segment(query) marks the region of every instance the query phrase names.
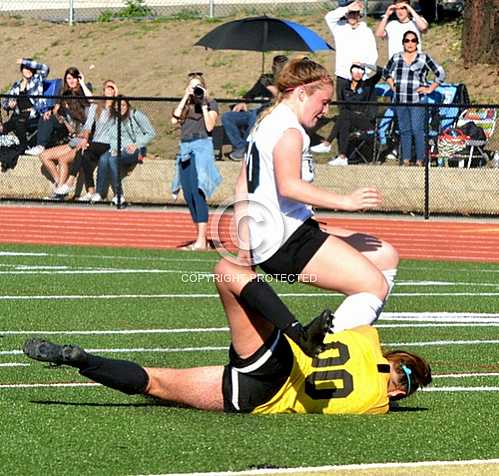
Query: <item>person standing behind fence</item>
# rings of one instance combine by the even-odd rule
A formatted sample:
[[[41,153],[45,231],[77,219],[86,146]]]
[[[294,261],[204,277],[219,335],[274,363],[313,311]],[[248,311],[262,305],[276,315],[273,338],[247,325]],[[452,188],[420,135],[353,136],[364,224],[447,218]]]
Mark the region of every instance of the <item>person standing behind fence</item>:
[[[7,92],[7,95],[17,96],[17,98],[2,98],[2,108],[7,111],[12,113],[11,117],[3,124],[0,124],[0,133],[5,134],[12,131],[16,134],[20,144],[21,151],[24,152],[27,146],[27,131],[30,121],[35,123],[40,111],[46,106],[46,100],[42,97],[39,98],[27,97],[32,95],[37,96],[43,96],[43,80],[49,75],[49,67],[45,64],[39,63],[30,59],[25,58],[17,60],[21,74],[21,79],[17,80]]]
[[[350,72],[350,68],[352,64],[357,63],[376,64],[378,57],[376,42],[373,33],[366,23],[360,20],[364,6],[362,1],[340,0],[338,3],[340,6],[326,15],[325,20],[334,38],[336,51],[336,98],[340,98],[340,93],[342,89],[349,86],[351,77]]]
[[[110,176],[112,187],[115,193],[111,203],[123,205],[125,200],[121,187],[120,167],[131,167],[137,164],[141,164],[147,152],[146,145],[155,137],[156,133],[148,117],[142,112],[132,108],[129,101],[125,98],[119,96],[120,100],[115,100],[111,109],[111,113],[115,123],[110,130],[110,150],[100,156],[98,166],[96,195],[92,199],[93,203],[99,201],[106,193]],[[117,123],[119,115],[121,118],[121,157],[118,157],[118,130]],[[121,193],[118,199],[118,189]]]
[[[222,180],[215,163],[214,149],[211,134],[217,121],[218,113],[218,104],[214,99],[210,98],[204,77],[200,74],[189,75],[189,80],[184,95],[174,110],[171,119],[172,124],[181,124],[181,135],[179,151],[176,160],[176,171],[172,186],[174,197],[182,190],[193,220],[197,227],[197,236],[195,241],[184,249],[193,250],[204,250],[208,249],[207,240],[208,206],[207,200],[214,192]]]
[[[391,58],[395,53],[403,52],[402,39],[404,34],[408,31],[414,32],[418,38],[418,50],[421,51],[421,34],[426,32],[429,26],[427,21],[412,8],[409,1],[405,0],[394,0],[392,5],[389,6],[378,25],[374,34],[380,38],[388,38],[388,58]],[[395,18],[392,17],[395,13]]]
[[[403,53],[396,53],[389,61],[383,73],[385,80],[394,92],[393,102],[408,105],[395,106],[399,127],[401,142],[402,165],[409,165],[412,159],[412,138],[414,138],[416,153],[416,165],[423,165],[425,157],[425,109],[421,107],[416,107],[412,105],[426,102],[426,96],[432,93],[445,78],[445,73],[442,67],[433,60],[431,56],[426,53],[417,51],[418,37],[413,31],[407,31],[403,36]],[[435,81],[428,85],[427,74],[430,70],[435,74]]]

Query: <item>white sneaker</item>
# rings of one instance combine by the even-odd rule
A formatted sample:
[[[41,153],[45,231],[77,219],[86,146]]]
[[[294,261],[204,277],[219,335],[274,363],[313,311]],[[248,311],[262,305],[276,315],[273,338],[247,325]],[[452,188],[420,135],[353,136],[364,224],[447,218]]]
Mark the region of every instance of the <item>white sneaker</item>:
[[[116,194],[111,201],[112,205],[118,205],[118,198]],[[121,194],[120,199],[120,205],[123,205],[125,202],[125,198],[123,194]]]
[[[329,161],[328,160],[328,165],[333,166],[347,166],[348,164],[348,160],[346,157],[342,157],[338,156],[339,157],[334,158]]]
[[[90,202],[93,203],[101,202],[102,200],[102,198],[100,194],[98,193],[93,193],[91,197]]]
[[[55,193],[59,195],[66,195],[70,193],[74,188],[66,184],[63,184],[56,188]]]
[[[43,146],[40,145],[36,146],[26,150],[25,153],[26,155],[35,156],[40,155],[45,149],[45,147]]]
[[[316,145],[311,147],[310,146],[310,151],[314,153],[329,153],[331,149],[331,144],[329,144],[325,142],[322,142]]]
[[[89,192],[88,191],[85,195],[78,197],[78,199],[77,200],[81,202],[88,202],[92,201],[93,194]]]
[[[398,156],[398,152],[397,149],[394,149],[386,155],[386,159],[389,160],[397,160]]]

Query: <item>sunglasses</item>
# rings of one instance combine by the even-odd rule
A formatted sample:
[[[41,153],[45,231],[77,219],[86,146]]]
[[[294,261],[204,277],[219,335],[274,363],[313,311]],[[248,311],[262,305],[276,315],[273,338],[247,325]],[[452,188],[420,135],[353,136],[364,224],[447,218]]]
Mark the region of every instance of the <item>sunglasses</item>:
[[[190,78],[194,77],[203,76],[203,72],[191,72],[190,74],[189,72],[187,76]]]
[[[406,43],[416,43],[417,45],[418,41],[417,39],[404,39],[403,41],[404,45]]]

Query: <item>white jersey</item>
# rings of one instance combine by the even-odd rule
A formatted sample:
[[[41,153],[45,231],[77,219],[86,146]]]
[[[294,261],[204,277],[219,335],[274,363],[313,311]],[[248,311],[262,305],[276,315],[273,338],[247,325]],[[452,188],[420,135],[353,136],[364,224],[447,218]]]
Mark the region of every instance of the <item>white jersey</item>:
[[[310,139],[298,120],[294,112],[286,105],[281,103],[253,130],[248,140],[249,144],[248,151],[245,158],[246,164],[249,206],[248,210],[249,218],[248,223],[250,235],[250,244],[255,264],[261,263],[271,257],[303,222],[313,215],[312,206],[285,198],[278,193],[274,169],[273,153],[275,145],[280,139],[285,131],[289,129],[297,129],[301,134],[303,139],[302,160],[302,179],[311,182],[314,175],[313,160],[309,151]]]

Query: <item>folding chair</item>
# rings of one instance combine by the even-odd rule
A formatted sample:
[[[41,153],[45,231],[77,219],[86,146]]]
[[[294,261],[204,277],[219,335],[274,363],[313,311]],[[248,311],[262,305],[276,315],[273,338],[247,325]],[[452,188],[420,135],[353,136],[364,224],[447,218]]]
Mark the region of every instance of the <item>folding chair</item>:
[[[454,155],[453,159],[459,159],[459,168],[470,168],[473,158],[477,156],[482,163],[486,163],[489,158],[488,154],[483,150],[485,146],[494,133],[497,117],[497,110],[493,108],[476,109],[472,108],[464,111],[459,118],[456,125],[458,129],[466,125],[467,123],[472,122],[478,127],[482,129],[484,133],[484,139],[467,138],[464,150],[468,152],[467,154],[463,152]]]
[[[376,162],[377,158],[376,134],[377,130],[375,126],[371,129],[350,132],[349,139],[348,162],[353,164],[364,163],[368,164]]]

